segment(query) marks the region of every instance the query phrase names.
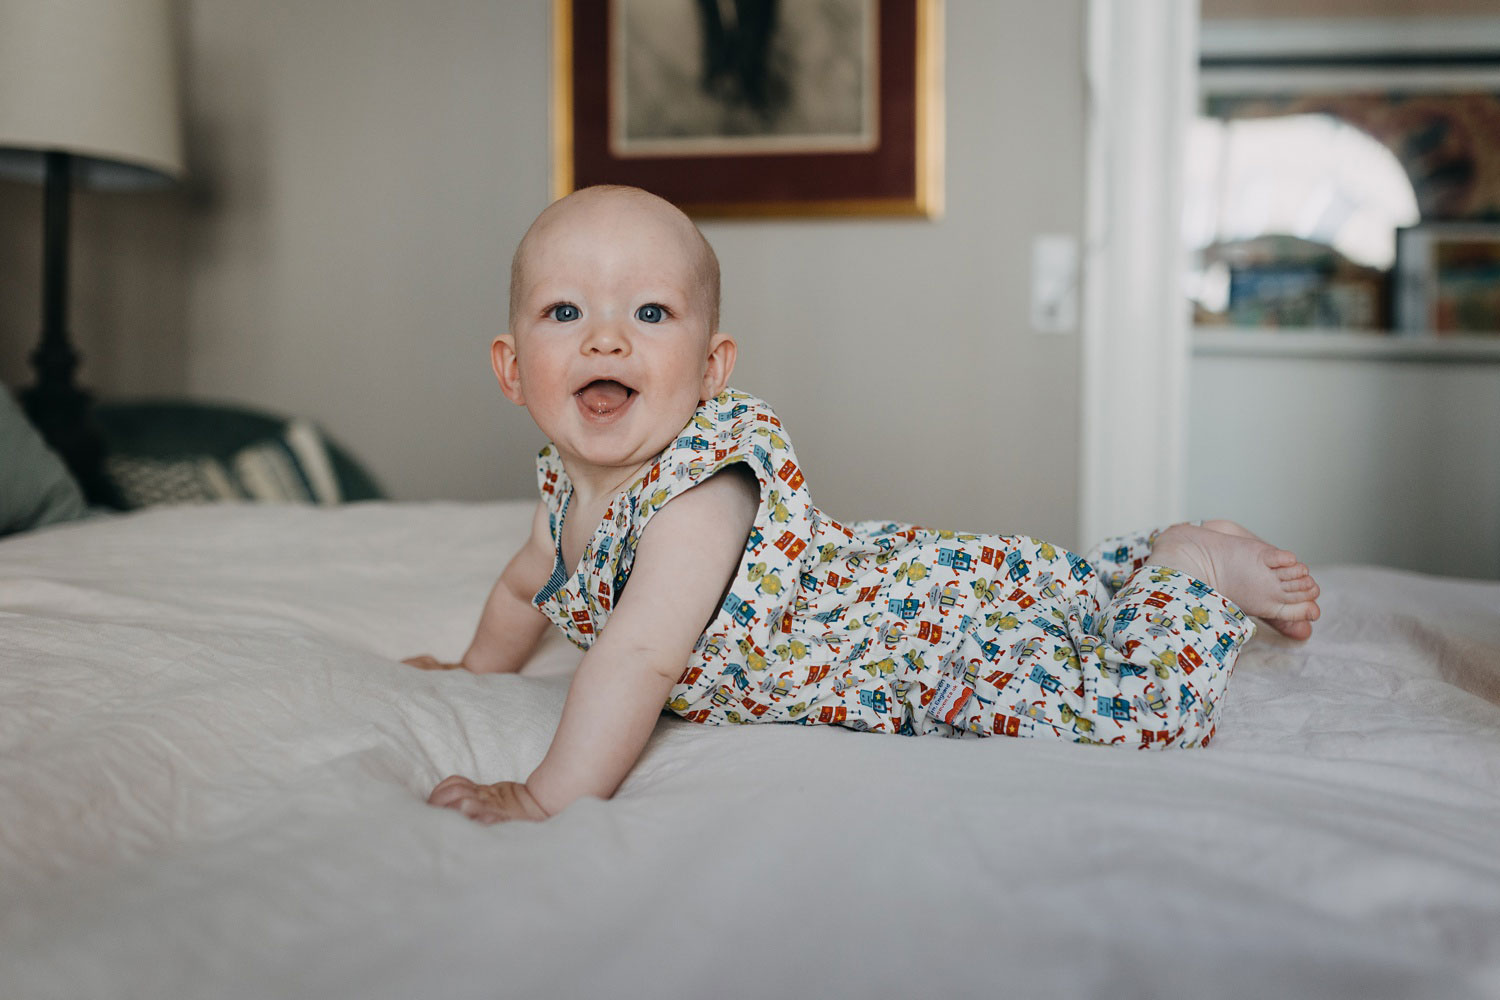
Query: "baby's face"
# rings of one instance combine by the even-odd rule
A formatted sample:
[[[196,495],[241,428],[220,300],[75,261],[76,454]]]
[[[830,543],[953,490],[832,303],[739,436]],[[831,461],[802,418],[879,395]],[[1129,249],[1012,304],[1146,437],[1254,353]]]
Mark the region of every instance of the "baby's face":
[[[703,285],[696,232],[666,204],[629,191],[578,195],[552,208],[527,238],[511,332],[495,343],[495,368],[508,397],[524,406],[556,447],[575,482],[593,476],[601,485],[635,470],[667,446],[701,403],[722,389],[733,361],[732,341],[724,365],[723,335],[711,331],[710,302]]]

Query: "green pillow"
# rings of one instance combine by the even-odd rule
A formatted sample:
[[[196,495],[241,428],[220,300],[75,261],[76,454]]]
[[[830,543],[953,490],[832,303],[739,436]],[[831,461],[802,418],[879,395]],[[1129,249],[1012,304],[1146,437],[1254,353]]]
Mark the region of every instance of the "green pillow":
[[[62,461],[48,446],[29,422],[8,389],[0,385],[0,536],[86,516],[87,508],[81,489]]]

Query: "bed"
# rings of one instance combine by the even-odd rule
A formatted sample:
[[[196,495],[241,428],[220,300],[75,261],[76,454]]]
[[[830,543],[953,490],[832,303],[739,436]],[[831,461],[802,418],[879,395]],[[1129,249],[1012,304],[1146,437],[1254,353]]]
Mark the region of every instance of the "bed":
[[[1319,567],[1325,616],[1308,644],[1259,637],[1241,658],[1212,748],[1151,754],[1037,741],[909,739],[814,727],[699,727],[664,716],[641,762],[612,801],[582,800],[545,824],[484,827],[423,803],[434,782],[453,772],[491,781],[524,778],[546,749],[578,653],[554,638],[518,677],[421,672],[397,661],[419,651],[457,657],[499,565],[526,530],[531,504],[369,503],[327,507],[248,503],[160,508],[57,525],[0,539],[0,995],[7,998],[988,996],[1430,998],[1500,996],[1500,585],[1357,567]]]

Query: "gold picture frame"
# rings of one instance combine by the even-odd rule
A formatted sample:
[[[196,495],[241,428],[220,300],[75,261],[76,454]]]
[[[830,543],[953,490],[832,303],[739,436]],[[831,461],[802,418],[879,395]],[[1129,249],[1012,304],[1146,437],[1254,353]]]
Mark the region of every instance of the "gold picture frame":
[[[706,23],[716,5],[705,5],[693,16],[693,0],[553,0],[552,183],[554,198],[597,183],[631,184],[651,190],[698,217],[771,216],[941,216],[943,200],[942,0],[840,0],[845,15],[833,27],[777,23],[773,43],[738,24],[745,48],[757,49],[763,66],[768,44],[815,46],[838,55],[836,87],[788,78],[768,84],[742,68],[747,62],[734,49],[736,74],[725,70],[713,81],[703,68],[715,52]],[[631,47],[637,23],[646,23],[654,40],[662,30],[687,33],[686,44]],[[783,107],[814,108],[778,117],[745,95],[775,88]],[[781,14],[806,21],[812,6],[783,8]],[[806,132],[789,136],[775,132],[784,120]],[[803,59],[829,77],[828,60]],[[678,62],[663,66],[663,51]],[[694,32],[701,34],[701,46],[690,44]]]

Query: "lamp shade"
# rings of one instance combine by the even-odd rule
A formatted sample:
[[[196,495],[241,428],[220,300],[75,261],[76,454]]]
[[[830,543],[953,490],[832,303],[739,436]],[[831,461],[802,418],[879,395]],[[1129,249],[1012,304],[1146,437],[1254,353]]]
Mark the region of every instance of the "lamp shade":
[[[131,188],[164,184],[183,175],[180,111],[169,0],[0,0],[0,176],[40,180],[44,177],[43,153],[62,152],[75,155],[73,179],[79,185],[101,188]]]

